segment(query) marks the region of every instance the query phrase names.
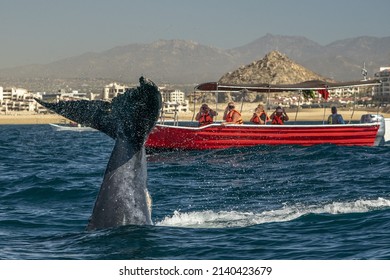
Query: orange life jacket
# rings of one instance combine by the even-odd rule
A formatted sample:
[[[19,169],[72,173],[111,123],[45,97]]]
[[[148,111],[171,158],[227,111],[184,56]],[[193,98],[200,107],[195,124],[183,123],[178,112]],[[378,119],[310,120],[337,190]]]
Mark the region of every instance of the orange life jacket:
[[[239,119],[234,123],[238,124],[242,124],[243,122],[242,117],[241,119],[241,114],[237,111],[233,109],[234,110],[229,111],[229,112],[226,116],[226,117],[225,121],[228,122],[233,122],[233,117],[234,113],[237,113],[239,115]]]
[[[256,124],[261,124],[261,122],[260,121],[262,116],[264,115],[266,117],[264,118],[266,123],[269,119],[269,118],[265,112],[262,112],[259,117],[255,112],[253,115],[251,119],[249,120],[252,122]]]
[[[283,125],[284,123],[284,116],[280,115],[282,116],[277,116],[279,115],[275,114],[272,120],[272,124]]]
[[[205,113],[201,115],[198,121],[199,121],[199,126],[204,126],[210,124],[214,123],[213,122],[213,118],[209,113]]]

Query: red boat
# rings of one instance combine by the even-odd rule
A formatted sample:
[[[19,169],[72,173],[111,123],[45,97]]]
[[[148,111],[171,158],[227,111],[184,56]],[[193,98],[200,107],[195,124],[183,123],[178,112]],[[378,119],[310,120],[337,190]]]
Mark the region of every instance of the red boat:
[[[235,147],[243,147],[261,145],[311,145],[324,144],[372,146],[374,145],[378,130],[380,125],[377,123],[369,124],[329,125],[286,125],[282,126],[278,125],[231,125],[223,126],[219,124],[213,124],[202,127],[187,127],[164,125],[156,125],[149,137],[146,143],[146,147],[152,149],[175,149],[192,150],[221,149]]]
[[[335,125],[258,125],[252,124],[234,125],[236,124],[223,125],[216,123],[201,127],[190,126],[157,124],[149,136],[146,143],[147,149],[158,150],[165,149],[172,150],[176,149],[183,150],[195,150],[222,149],[236,147],[244,147],[262,145],[306,145],[331,144],[349,146],[370,146],[377,145],[384,134],[384,119],[373,115],[370,119],[375,119],[375,122],[353,124]],[[377,85],[378,81],[364,81],[345,83],[331,84],[320,81],[310,81],[308,82],[292,85],[223,85],[216,83],[208,83],[197,86],[194,90],[216,92],[220,90],[229,91],[237,91],[248,90],[262,92],[272,92],[304,90],[324,90],[341,87]]]

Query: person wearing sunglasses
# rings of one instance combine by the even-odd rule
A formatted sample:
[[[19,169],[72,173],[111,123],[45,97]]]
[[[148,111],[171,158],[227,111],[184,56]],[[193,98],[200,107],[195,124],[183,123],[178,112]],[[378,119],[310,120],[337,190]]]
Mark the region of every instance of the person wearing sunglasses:
[[[236,110],[235,111],[235,106],[234,102],[229,102],[224,112],[224,118],[223,118],[225,122],[223,123],[222,124],[222,125],[229,124],[242,124],[243,122],[241,115],[241,113]]]

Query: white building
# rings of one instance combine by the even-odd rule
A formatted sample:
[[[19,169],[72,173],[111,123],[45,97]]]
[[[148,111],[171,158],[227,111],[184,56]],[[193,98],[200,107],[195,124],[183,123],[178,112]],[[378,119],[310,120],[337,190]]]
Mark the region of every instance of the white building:
[[[329,90],[331,96],[343,97],[350,96],[359,95],[359,94],[361,91],[363,89],[363,93],[364,92],[368,89],[364,88],[366,89],[361,88],[362,87],[356,87],[350,86],[352,87],[341,88],[333,89]]]
[[[171,92],[162,92],[162,97],[164,108],[163,106],[164,113],[185,112],[189,111],[189,101],[185,99],[185,93],[178,90]],[[104,100],[110,100],[116,97],[121,94],[124,94],[130,87],[113,82],[107,85],[103,88],[103,92],[101,98]],[[162,90],[160,87],[160,91]]]
[[[28,92],[26,89],[11,87],[13,88],[6,88],[0,87],[0,111],[7,113],[10,111],[34,111],[36,108],[36,103],[33,98],[33,94]]]
[[[0,87],[0,101],[9,100],[23,100],[28,97],[27,96],[28,91],[25,89],[20,88],[16,88],[12,87],[13,88],[8,88],[4,89],[3,87]]]
[[[178,90],[176,90],[172,92],[164,92],[162,95],[164,107],[163,109],[165,113],[178,112],[188,112],[189,110],[189,101],[185,99],[185,93]]]
[[[127,89],[128,88],[124,85],[118,84],[114,82],[115,83],[110,83],[110,84],[105,86],[103,90],[103,94],[102,99],[104,100],[108,100],[118,96],[119,94],[123,94]]]
[[[82,93],[77,90],[73,90],[70,92],[66,92],[68,91],[62,89],[58,91],[58,99],[61,100],[90,100],[87,93]]]
[[[180,90],[175,90],[174,92],[170,92],[169,95],[169,101],[174,102],[185,102],[185,96],[184,92],[178,91]]]
[[[388,99],[390,98],[390,67],[380,67],[380,71],[376,73],[375,74],[375,78],[381,80],[381,85],[377,87],[375,87],[375,94],[385,98]]]

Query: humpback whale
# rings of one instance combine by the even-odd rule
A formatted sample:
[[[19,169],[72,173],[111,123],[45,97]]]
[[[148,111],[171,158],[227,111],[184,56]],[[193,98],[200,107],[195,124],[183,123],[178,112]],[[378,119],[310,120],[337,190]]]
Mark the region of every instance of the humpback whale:
[[[137,88],[128,90],[123,94],[116,97],[110,102],[100,100],[94,101],[81,100],[77,101],[61,101],[57,103],[50,103],[35,99],[38,103],[75,122],[100,130],[115,140],[115,144],[109,160],[87,229],[91,230],[116,227],[123,225],[151,225],[151,201],[147,187],[147,169],[146,156],[144,144],[147,137],[157,121],[162,104],[160,91],[154,83],[141,77],[140,84]]]

